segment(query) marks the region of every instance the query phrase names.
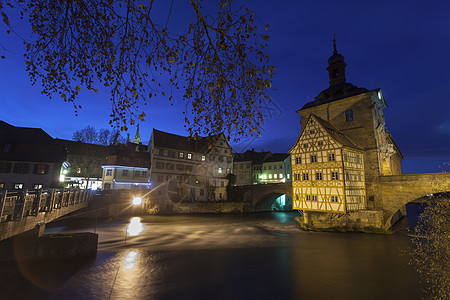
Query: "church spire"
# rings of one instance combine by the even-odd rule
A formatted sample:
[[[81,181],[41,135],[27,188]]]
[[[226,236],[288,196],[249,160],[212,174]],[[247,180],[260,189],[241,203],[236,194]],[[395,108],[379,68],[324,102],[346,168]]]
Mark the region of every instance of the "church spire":
[[[141,142],[139,131],[139,123],[137,126],[136,134],[134,138],[133,143],[138,144],[142,143]]]
[[[344,61],[344,57],[340,54],[337,51],[336,44],[336,40],[334,36],[333,41],[333,54],[328,60],[329,65],[327,69],[329,73],[329,81],[330,87],[345,83],[346,83],[345,70],[346,64]]]

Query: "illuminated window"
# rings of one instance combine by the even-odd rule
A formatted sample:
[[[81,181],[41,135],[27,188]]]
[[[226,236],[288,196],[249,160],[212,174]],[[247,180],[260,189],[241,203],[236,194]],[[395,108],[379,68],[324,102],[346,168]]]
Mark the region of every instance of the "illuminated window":
[[[14,189],[23,189],[23,183],[15,183],[14,185]]]
[[[2,182],[0,184],[0,189],[4,189],[6,185],[4,184],[6,183]]]
[[[309,174],[307,173],[303,173],[303,180],[309,180]]]
[[[311,163],[313,163],[317,162],[317,155],[311,155]]]
[[[272,179],[272,174],[269,174],[269,179]]]
[[[280,179],[283,178],[283,174],[280,173],[279,176]]]
[[[345,118],[347,122],[352,121],[353,121],[353,113],[352,109],[345,111]]]
[[[218,169],[218,173],[221,174],[222,174],[223,170],[220,166]]]
[[[36,174],[40,175],[44,175],[48,173],[48,165],[44,164],[35,164],[34,167],[33,173]]]
[[[41,184],[34,184],[33,187],[35,190],[40,189],[42,189],[43,185]]]
[[[112,169],[106,169],[106,176],[111,176],[112,174]]]
[[[278,178],[278,174],[274,174],[274,178],[277,179]]]
[[[338,172],[331,172],[331,179],[334,180],[339,180]]]
[[[331,202],[338,202],[338,196],[331,196]]]
[[[328,156],[328,161],[335,161],[335,154],[333,153],[329,153]]]
[[[322,180],[323,178],[322,173],[318,172],[317,174],[316,172],[316,180]]]
[[[202,155],[201,157],[201,161],[205,161],[206,160],[206,156]]]
[[[289,174],[286,175],[288,180],[290,178],[290,174]]]
[[[190,153],[188,153],[187,156],[188,159],[192,159],[192,154]]]
[[[231,172],[231,168],[227,168],[227,174],[230,174]]]

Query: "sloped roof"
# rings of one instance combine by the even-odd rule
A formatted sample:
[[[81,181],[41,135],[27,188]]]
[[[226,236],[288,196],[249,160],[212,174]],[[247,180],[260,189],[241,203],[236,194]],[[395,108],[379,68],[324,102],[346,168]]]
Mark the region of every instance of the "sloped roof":
[[[285,160],[289,155],[290,154],[284,153],[273,153],[272,156],[271,156],[264,161],[265,163],[268,162],[280,162]]]
[[[315,100],[309,102],[304,105],[299,111],[324,104],[342,99],[369,92],[366,88],[358,87],[346,82],[347,83],[343,83],[336,85],[332,86],[320,92],[315,98]]]
[[[0,143],[9,143],[13,144],[17,143],[36,144],[55,144],[54,139],[43,130],[39,128],[17,127],[9,124],[3,121],[0,121]]]
[[[352,141],[346,135],[341,132],[335,127],[330,123],[313,114],[312,113],[311,117],[314,117],[319,123],[328,133],[333,139],[344,146],[361,150],[363,150],[363,148],[362,148],[357,145]]]
[[[55,142],[60,144],[66,147],[67,149],[67,154],[78,155],[102,156],[105,156],[112,151],[112,148],[105,146],[94,144],[84,143],[79,141],[75,141],[60,139],[55,139]]]
[[[174,149],[192,152],[208,153],[209,149],[209,145],[216,139],[218,139],[221,134],[219,134],[209,137],[200,137],[195,138],[191,137],[186,137],[153,129],[153,136],[154,146],[162,148]]]

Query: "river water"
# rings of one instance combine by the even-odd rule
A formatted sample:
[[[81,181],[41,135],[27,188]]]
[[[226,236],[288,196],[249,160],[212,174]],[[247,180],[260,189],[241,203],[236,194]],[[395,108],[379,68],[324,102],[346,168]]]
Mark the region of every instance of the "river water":
[[[235,215],[142,216],[130,226],[130,218],[116,219],[95,227],[89,222],[74,223],[60,222],[47,227],[47,233],[66,232],[96,231],[99,235],[98,253],[94,260],[61,264],[41,263],[30,265],[3,264],[3,268],[0,286],[0,299],[212,299],[419,299],[423,296],[417,273],[408,265],[409,257],[404,253],[410,245],[408,234],[408,220],[404,219],[394,227],[395,233],[391,235],[348,233],[321,233],[301,231],[295,221],[298,212],[278,212],[257,214]]]

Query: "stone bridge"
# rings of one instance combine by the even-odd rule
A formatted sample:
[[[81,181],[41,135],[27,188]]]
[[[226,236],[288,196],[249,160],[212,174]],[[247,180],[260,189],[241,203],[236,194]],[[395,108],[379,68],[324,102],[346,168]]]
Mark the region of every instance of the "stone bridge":
[[[244,201],[251,204],[251,209],[254,211],[270,211],[272,203],[280,196],[285,194],[292,197],[292,182],[287,182],[285,183],[275,183],[261,184],[238,186],[235,187],[238,192],[243,196]]]
[[[376,207],[380,207],[385,211],[384,224],[384,228],[390,228],[395,221],[395,216],[398,211],[403,209],[406,204],[421,197],[431,194],[450,191],[450,172],[445,172],[441,173],[409,174],[403,175],[381,176],[376,184],[377,188],[377,192],[375,197],[376,201]]]

